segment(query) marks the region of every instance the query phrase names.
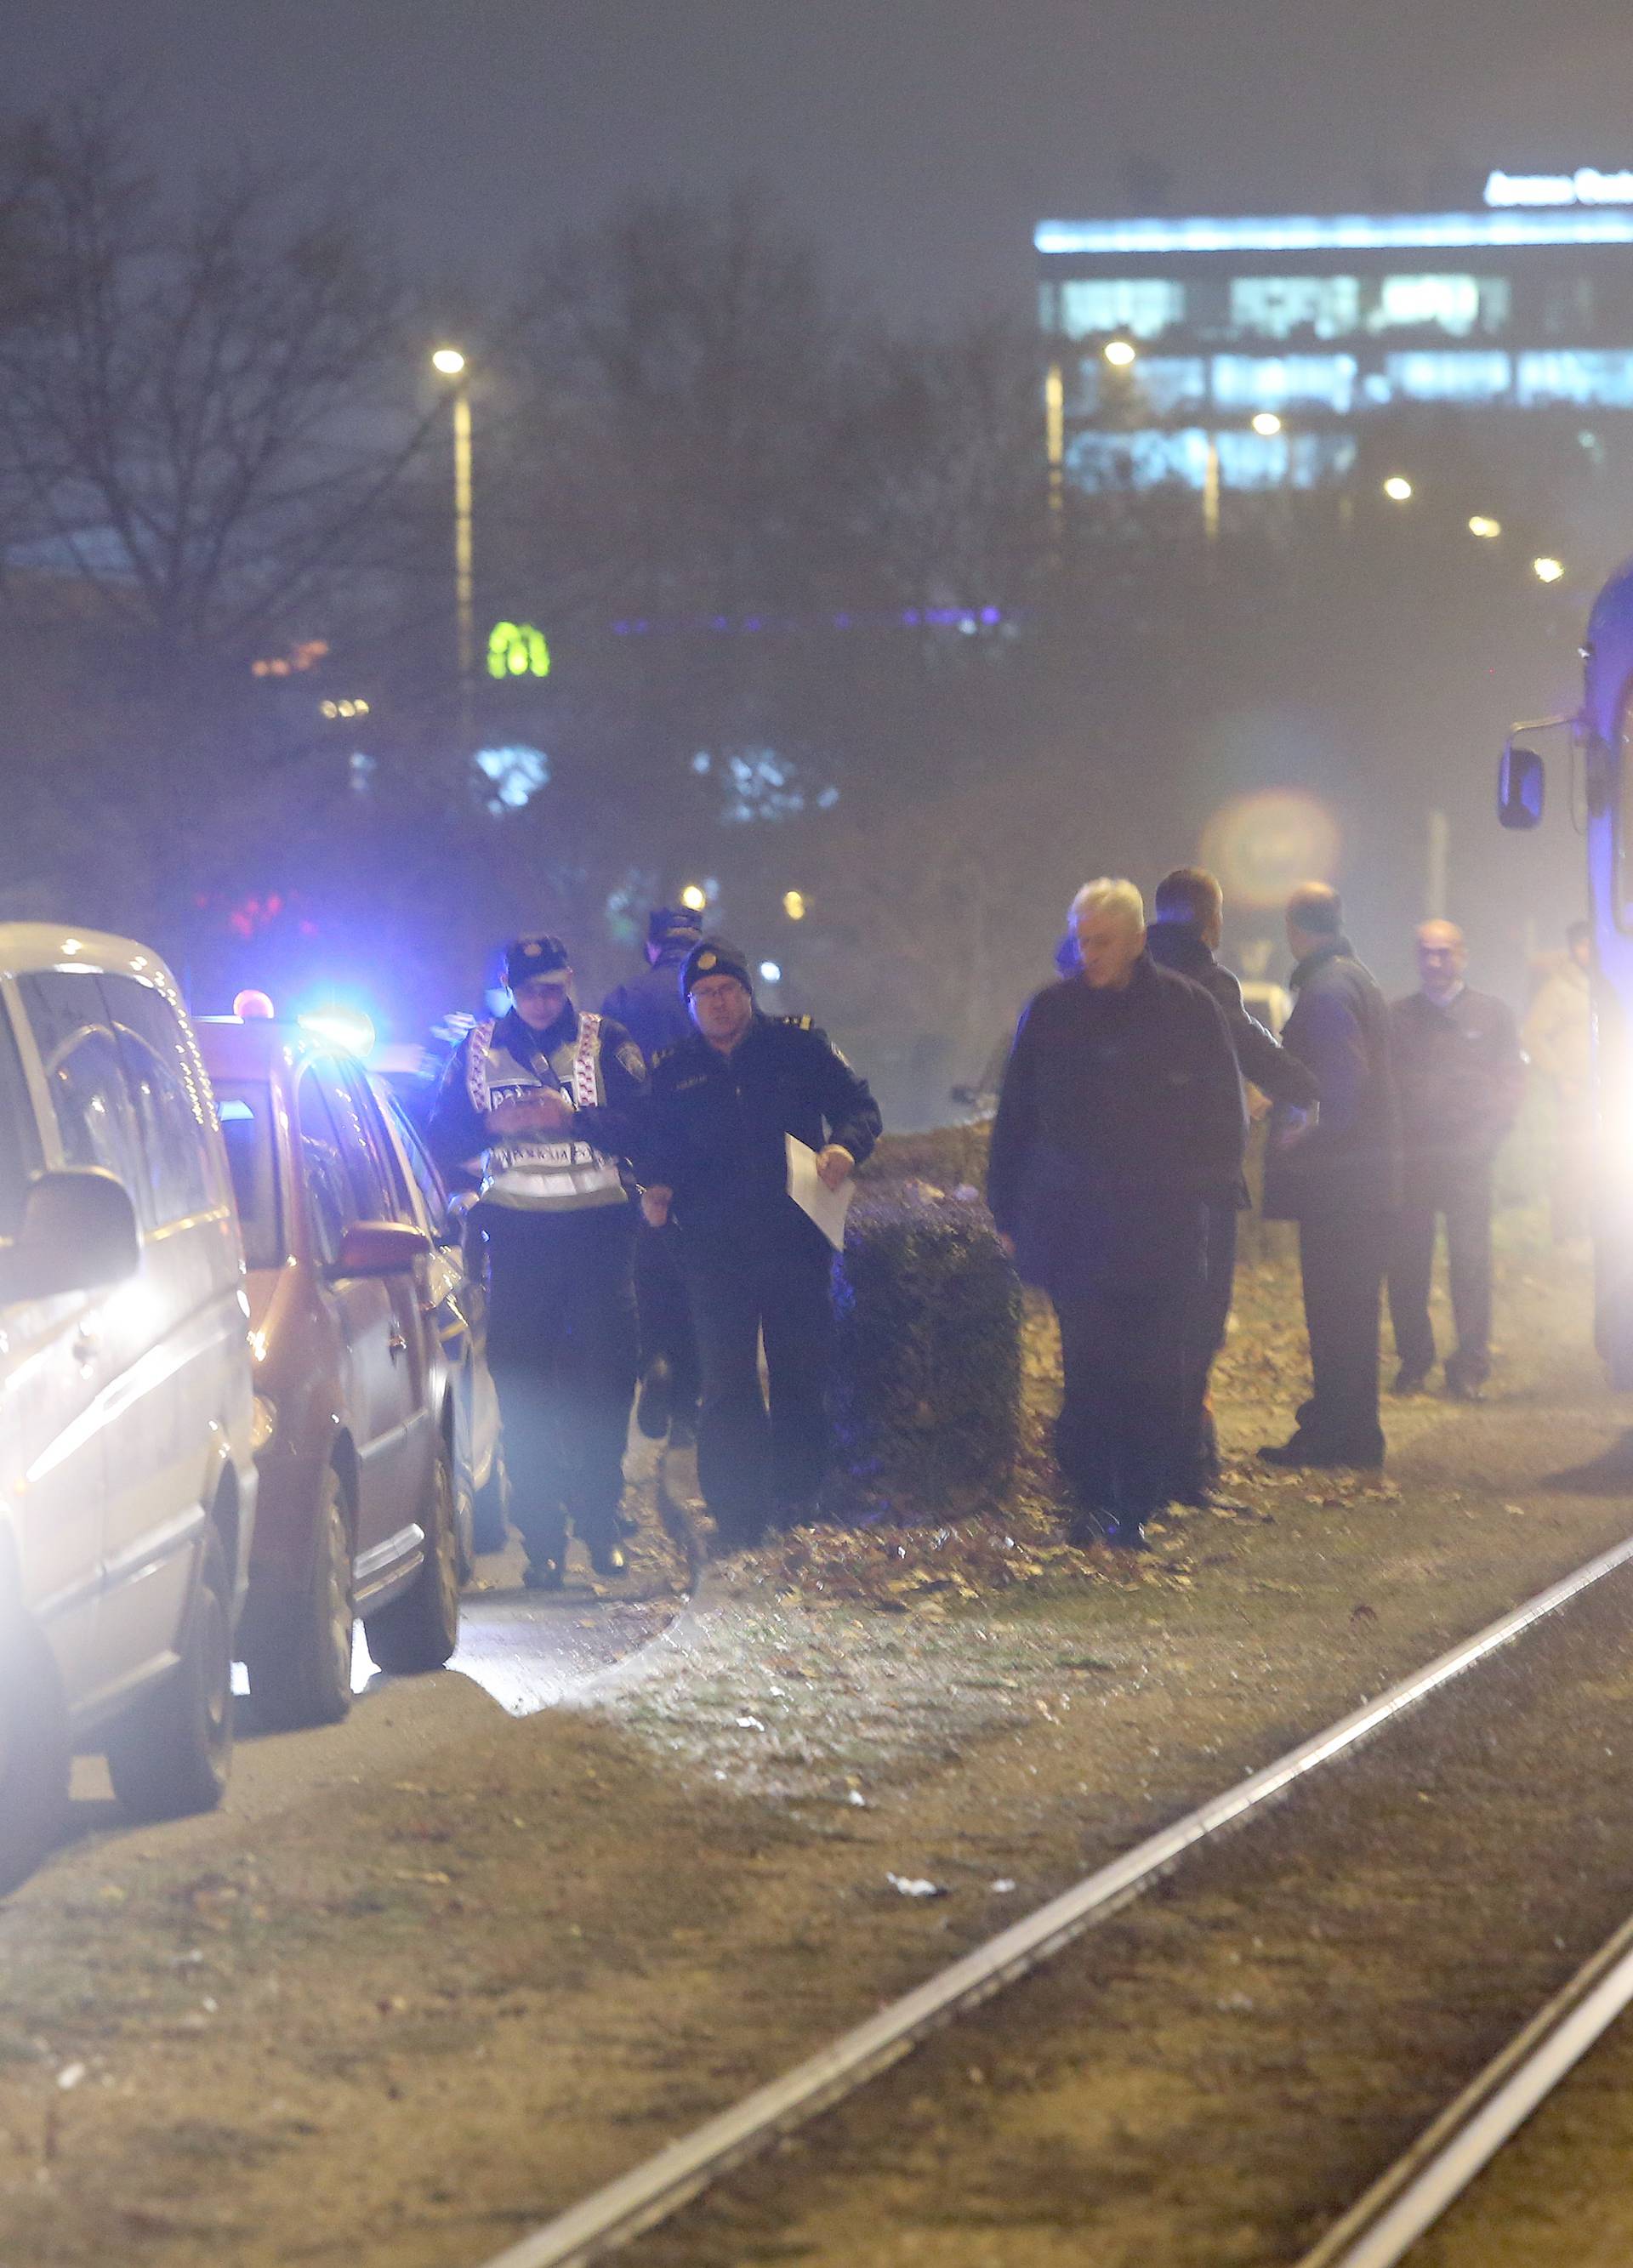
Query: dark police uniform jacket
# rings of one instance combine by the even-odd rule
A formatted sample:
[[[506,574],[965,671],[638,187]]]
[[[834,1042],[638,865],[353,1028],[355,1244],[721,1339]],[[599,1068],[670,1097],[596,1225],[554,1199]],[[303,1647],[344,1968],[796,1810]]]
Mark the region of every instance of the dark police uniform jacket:
[[[1421,990],[1393,1003],[1390,1010],[1396,1073],[1400,1092],[1407,1185],[1409,1196],[1420,1184],[1432,1185],[1462,1171],[1487,1167],[1518,1114],[1525,1092],[1525,1064],[1515,1015],[1500,998],[1463,987],[1448,1005],[1437,1005]]]
[[[683,949],[666,951],[663,957],[630,982],[613,990],[602,1002],[602,1014],[625,1027],[639,1047],[648,1064],[688,1036],[693,1028],[679,990],[679,973],[687,955]]]
[[[1319,1101],[1319,1084],[1312,1070],[1286,1049],[1245,1007],[1238,979],[1220,964],[1193,924],[1168,920],[1153,923],[1148,932],[1147,948],[1154,962],[1192,978],[1211,994],[1223,1012],[1242,1077],[1259,1089],[1269,1101],[1306,1109]]]
[[[809,1018],[769,1018],[758,1012],[731,1055],[722,1055],[695,1031],[653,1066],[651,1107],[639,1167],[644,1182],[672,1189],[671,1218],[680,1230],[683,1263],[720,1266],[780,1253],[817,1259],[830,1252],[824,1236],[787,1194],[788,1133],[818,1152],[830,1141],[846,1148],[859,1166],[869,1156],[881,1130],[881,1115],[867,1085]]]
[[[1017,1266],[1027,1279],[1064,1294],[1098,1285],[1183,1278],[1201,1273],[1205,1206],[1232,1204],[1241,1170],[1246,1123],[1237,1063],[1223,1011],[1201,987],[1142,956],[1123,990],[1095,989],[1074,976],[1036,994],[1021,1018],[1001,1092],[989,1156],[987,1198],[998,1228],[1016,1241]]]
[[[1389,1009],[1377,983],[1342,938],[1306,954],[1289,978],[1297,1000],[1282,1036],[1284,1048],[1310,1068],[1320,1086],[1320,1114],[1318,1124],[1289,1146],[1279,1146],[1275,1117],[1266,1163],[1263,1211],[1267,1218],[1303,1219],[1363,1216],[1383,1221],[1398,1208],[1401,1198],[1401,1137]]]

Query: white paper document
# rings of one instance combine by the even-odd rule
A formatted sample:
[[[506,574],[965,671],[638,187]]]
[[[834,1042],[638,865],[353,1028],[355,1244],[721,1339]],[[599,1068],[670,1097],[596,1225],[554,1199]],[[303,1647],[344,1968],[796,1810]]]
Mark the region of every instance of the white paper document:
[[[828,1189],[817,1172],[817,1153],[790,1133],[785,1137],[787,1160],[787,1193],[795,1204],[812,1219],[836,1250],[843,1248],[846,1219],[855,1189],[854,1175],[848,1175],[837,1191]]]

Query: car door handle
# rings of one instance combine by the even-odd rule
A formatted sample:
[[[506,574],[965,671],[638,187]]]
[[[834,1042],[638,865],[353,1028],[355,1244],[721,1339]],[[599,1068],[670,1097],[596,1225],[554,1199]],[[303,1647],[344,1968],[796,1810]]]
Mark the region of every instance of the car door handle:
[[[394,1327],[388,1336],[388,1348],[393,1362],[408,1351],[408,1340],[400,1329]]]

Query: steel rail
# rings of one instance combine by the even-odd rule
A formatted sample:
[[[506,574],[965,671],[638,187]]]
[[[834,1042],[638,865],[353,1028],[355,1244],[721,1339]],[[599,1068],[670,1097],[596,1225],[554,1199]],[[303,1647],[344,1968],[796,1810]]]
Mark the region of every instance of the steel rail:
[[[1522,2124],[1633,2000],[1633,1919],[1629,1919],[1299,2262],[1297,2268],[1393,2268],[1511,2139]]]
[[[1243,1822],[1309,1774],[1342,1756],[1633,1558],[1631,1535],[1281,1757],[1100,1868],[814,2054],[486,2261],[482,2268],[576,2268],[609,2254],[665,2219],[728,2171],[849,2095],[905,2056],[933,2030],[1022,1977],[1113,1914],[1173,1867],[1193,1846]]]

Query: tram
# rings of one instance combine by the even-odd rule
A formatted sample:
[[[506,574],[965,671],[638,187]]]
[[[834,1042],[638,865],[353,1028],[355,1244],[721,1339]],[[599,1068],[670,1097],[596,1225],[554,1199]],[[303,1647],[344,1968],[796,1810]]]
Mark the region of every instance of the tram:
[[[1545,765],[1532,740],[1554,730],[1567,733],[1571,768],[1580,767],[1593,954],[1591,989],[1593,1028],[1594,1159],[1592,1218],[1594,1250],[1596,1342],[1614,1388],[1633,1390],[1633,560],[1608,579],[1593,604],[1583,647],[1584,679],[1582,706],[1572,714],[1515,725],[1504,747],[1499,774],[1498,817],[1506,828],[1526,829],[1541,824],[1545,804]]]

